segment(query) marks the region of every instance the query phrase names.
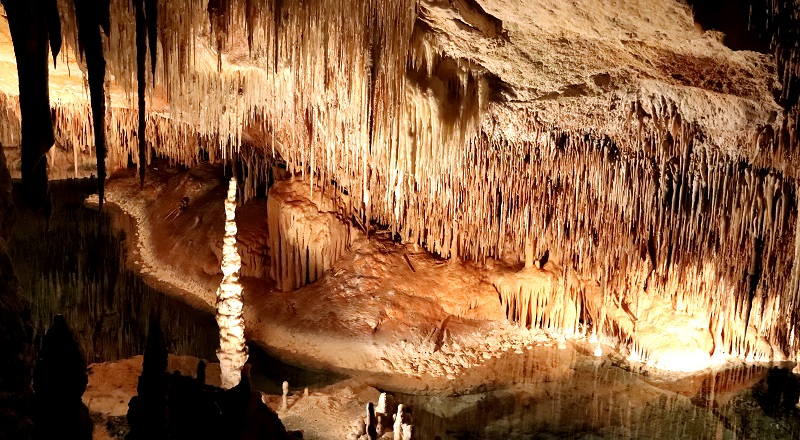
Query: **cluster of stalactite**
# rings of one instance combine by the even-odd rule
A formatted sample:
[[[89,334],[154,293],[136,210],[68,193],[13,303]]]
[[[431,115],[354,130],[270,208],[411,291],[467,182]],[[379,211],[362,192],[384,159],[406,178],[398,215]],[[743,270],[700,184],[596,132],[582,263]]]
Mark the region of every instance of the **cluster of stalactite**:
[[[404,241],[419,243],[444,258],[524,260],[527,254],[559,262],[565,282],[549,290],[521,288],[509,317],[531,326],[559,326],[573,330],[580,322],[624,340],[636,332],[606,319],[606,304],[624,304],[635,317],[639,291],[668,300],[676,310],[707,313],[716,351],[763,359],[773,347],[790,354],[797,352],[796,329],[800,283],[800,233],[797,220],[797,113],[777,114],[775,123],[739,135],[737,145],[710,145],[699,127],[684,121],[671,102],[620,102],[629,117],[614,134],[562,130],[520,110],[512,116],[514,135],[493,120],[512,106],[498,110],[496,83],[473,62],[444,55],[429,39],[424,23],[416,19],[414,0],[314,0],[305,2],[234,0],[174,0],[157,2],[159,50],[146,77],[154,81],[146,124],[147,149],[187,165],[198,162],[205,147],[209,158],[226,157],[243,143],[259,144],[263,155],[281,157],[290,173],[304,175],[309,190],[338,191],[342,217],[383,224]],[[290,240],[285,235],[298,227],[280,226],[269,209],[273,277],[287,290],[313,280],[330,264],[337,251],[314,252],[307,227]],[[134,4],[111,0],[106,56],[117,86],[130,91],[141,65],[136,37]],[[135,112],[112,105],[108,112],[109,161],[124,166],[129,156],[140,163],[148,158],[140,146],[141,120]],[[84,120],[85,105],[56,109],[56,128],[78,146],[92,143],[94,133]],[[775,43],[783,80],[797,78],[796,47]],[[538,313],[544,295],[564,296],[564,310]],[[243,160],[248,176],[266,178],[269,161]],[[67,46],[79,46],[69,10],[62,15]],[[601,301],[585,301],[587,283],[596,285]],[[780,16],[796,17],[796,11],[774,1]]]
[[[471,169],[492,169],[491,163],[501,163],[505,169],[494,182],[482,178],[477,172],[458,180],[466,184],[458,199],[467,206],[492,206],[498,209],[488,216],[480,210],[463,210],[458,246],[460,255],[526,255],[526,244],[534,254],[562,263],[567,281],[571,270],[582,283],[574,283],[584,300],[575,319],[622,340],[635,339],[635,329],[627,330],[606,318],[604,307],[624,303],[635,320],[638,298],[642,292],[668,299],[674,310],[707,314],[715,352],[757,359],[779,358],[796,352],[797,301],[800,297],[800,233],[797,209],[797,182],[769,169],[759,169],[704,145],[693,124],[684,123],[672,107],[666,106],[647,123],[634,124],[631,129],[640,131],[637,145],[621,145],[605,137],[555,131],[539,132],[538,142],[509,143],[500,148],[475,148],[473,161],[487,165]],[[538,306],[541,288],[506,299],[512,319],[537,327],[553,311]],[[599,288],[603,300],[598,307],[585,299],[587,290]],[[576,322],[564,326],[573,329]]]
[[[191,124],[199,137],[214,144],[218,150],[226,153],[241,145],[246,127],[267,127],[276,144],[306,144],[318,147],[337,145],[364,145],[391,137],[400,129],[396,121],[404,95],[402,81],[415,15],[414,0],[356,2],[351,0],[298,2],[277,1],[256,5],[250,0],[229,1],[177,0],[157,2],[158,37],[157,68],[145,75],[158,77],[150,96],[153,112],[165,99],[169,104],[169,115],[173,120]],[[109,69],[116,84],[127,90],[132,90],[137,70],[135,29],[133,5],[126,1],[112,1],[110,7],[112,17],[107,50]],[[164,156],[172,156],[184,146],[179,143],[158,143],[148,139],[148,146]],[[70,34],[72,16],[64,13],[66,45],[76,46],[75,36]],[[201,43],[210,33],[216,47],[208,47]],[[136,121],[121,121],[135,133]]]
[[[585,292],[582,292],[578,280],[573,276],[561,276],[553,277],[548,274],[530,268],[516,273],[497,277],[491,281],[498,292],[506,314],[509,318],[525,327],[544,329],[572,336],[579,334],[582,329],[580,327],[582,310],[593,308],[587,304]]]
[[[280,289],[287,291],[293,290],[319,279],[347,249],[350,243],[350,232],[348,226],[341,221],[336,208],[330,199],[321,197],[319,191],[312,194],[308,184],[298,179],[277,182],[269,191],[267,211],[270,260],[270,275]]]
[[[157,113],[147,113],[145,136],[148,141],[146,159],[149,164],[152,151],[159,151],[171,164],[196,165],[205,160],[216,161],[223,157],[217,149],[206,150],[207,145],[216,143],[218,136],[213,136],[209,138],[198,136],[192,126],[185,123],[181,123]],[[107,147],[106,163],[109,169],[117,169],[125,167],[131,157],[137,157],[138,139],[137,125],[138,115],[135,109],[114,106],[107,109],[106,116],[109,123],[106,127]],[[94,143],[92,120],[85,116],[90,113],[90,105],[78,103],[61,103],[51,109],[56,142],[65,147],[77,151],[82,151]],[[21,117],[17,98],[5,96],[0,99],[7,104],[0,113],[8,124],[0,124],[0,141],[5,145],[19,145],[19,130]],[[265,178],[265,166],[263,161],[250,160],[252,155],[248,155],[248,168],[252,170],[253,177]],[[153,145],[169,146],[167,145],[182,146],[166,151],[153,149]]]

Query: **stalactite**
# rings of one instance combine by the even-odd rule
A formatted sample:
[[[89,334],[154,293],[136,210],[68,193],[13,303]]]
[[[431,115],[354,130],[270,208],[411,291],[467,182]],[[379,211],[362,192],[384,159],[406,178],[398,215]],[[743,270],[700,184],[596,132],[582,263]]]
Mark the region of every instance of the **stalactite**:
[[[309,195],[309,188],[301,179],[277,182],[269,191],[267,210],[271,277],[280,289],[287,291],[293,290],[320,278],[346,250],[350,243],[349,229],[340,219],[332,202],[319,192]]]
[[[160,58],[153,93],[168,101],[168,114],[150,106],[144,130],[137,129],[140,118],[124,106],[109,108],[109,164],[125,166],[128,154],[142,149],[132,139],[144,131],[151,150],[179,164],[194,165],[205,148],[211,160],[227,157],[238,145],[251,144],[246,154],[283,160],[289,173],[305,178],[298,186],[336,199],[336,205],[323,210],[332,216],[388,225],[403,241],[417,243],[442,257],[482,261],[492,258],[528,265],[519,272],[494,281],[509,318],[527,326],[577,332],[582,325],[630,346],[633,357],[648,358],[653,347],[637,333],[636,320],[650,302],[665,305],[677,313],[706,317],[715,352],[756,359],[796,356],[800,343],[795,336],[800,318],[800,261],[798,221],[797,111],[776,114],[774,123],[726,135],[722,144],[682,112],[680,103],[644,92],[615,104],[619,123],[601,131],[563,128],[502,99],[502,83],[474,61],[452,57],[438,47],[410,0],[271,2],[255,9],[253,0],[174,0],[158,3]],[[345,232],[332,233],[333,243],[310,243],[308,227],[276,215],[270,206],[271,272],[280,287],[291,290],[321,275],[346,245]],[[136,69],[132,21],[115,18],[108,39],[109,69],[120,87],[131,91]],[[55,108],[55,125],[69,144],[85,145],[92,141],[92,130],[84,120],[87,104],[75,101]],[[794,27],[769,27],[787,95],[798,88],[785,80],[797,77],[797,55],[791,44]],[[269,161],[246,160],[246,175],[259,179],[268,174]],[[132,5],[125,1],[111,3],[113,17],[130,17]],[[790,17],[785,2],[767,0],[769,14]],[[19,123],[19,113],[10,99],[2,116],[12,125]],[[65,46],[76,45],[71,26],[65,26]],[[245,198],[256,192],[245,176]],[[212,49],[200,39],[212,35]],[[535,279],[540,270],[548,273],[545,280]],[[67,25],[76,18],[65,14]]]
[[[50,104],[47,59],[48,44],[55,61],[61,47],[61,34],[59,12],[56,4],[52,1],[47,1],[43,12],[38,10],[38,4],[20,0],[3,0],[3,5],[7,15],[16,59],[19,82],[19,110],[21,125],[22,187],[25,194],[24,200],[37,210],[49,211],[49,202],[47,185],[47,164],[45,155],[54,143],[53,128],[50,116]]]
[[[97,161],[99,205],[102,210],[104,199],[104,188],[106,173],[105,100],[105,81],[106,67],[101,34],[101,27],[107,36],[110,30],[109,0],[101,0],[97,2],[86,0],[74,0],[75,15],[77,28],[78,43],[81,52],[85,58],[88,74],[95,146]]]
[[[241,267],[241,261],[237,250],[236,239],[237,228],[235,219],[236,207],[236,178],[231,178],[225,202],[225,235],[223,239],[223,255],[221,267],[223,276],[220,286],[217,292],[217,313],[216,318],[220,333],[220,347],[217,354],[220,361],[221,373],[221,387],[229,389],[239,384],[241,377],[241,371],[248,358],[247,348],[245,343],[243,309],[242,286],[239,282],[239,271]]]
[[[146,123],[146,109],[145,94],[146,80],[145,76],[146,70],[146,53],[147,33],[146,35],[147,21],[145,15],[145,11],[144,0],[134,0],[136,20],[136,45],[137,67],[137,84],[138,106],[138,128],[137,132],[138,144],[138,165],[140,188],[144,187],[145,174],[147,161],[146,160],[146,148],[147,148],[145,135]]]
[[[137,83],[138,107],[138,127],[137,131],[138,145],[138,163],[140,183],[140,187],[144,187],[145,172],[147,163],[146,118],[146,104],[145,100],[146,78],[146,46],[149,46],[152,79],[155,86],[157,59],[157,37],[158,33],[157,22],[157,0],[134,0],[136,23]]]
[[[46,0],[46,10],[45,14],[47,21],[47,30],[50,47],[51,55],[53,59],[54,67],[56,64],[57,58],[60,52],[62,44],[61,23],[57,0]]]
[[[145,0],[145,12],[148,41],[147,41],[149,49],[151,65],[151,73],[153,84],[155,86],[157,62],[158,28],[158,0]]]
[[[651,106],[650,122],[630,126],[635,134],[644,128],[640,146],[646,153],[600,138],[553,133],[535,144],[506,146],[508,154],[536,159],[528,164],[523,160],[501,181],[486,184],[486,193],[500,195],[505,212],[488,222],[490,240],[504,241],[504,237],[517,237],[514,254],[524,256],[528,245],[521,237],[531,237],[534,256],[550,251],[550,259],[567,264],[580,278],[570,284],[584,292],[576,295],[581,312],[555,328],[569,331],[582,322],[591,323],[596,330],[619,341],[630,340],[637,357],[647,360],[652,348],[635,327],[636,316],[642,312],[637,303],[647,297],[666,299],[676,312],[706,317],[715,336],[714,356],[725,354],[752,360],[781,359],[797,350],[796,342],[789,340],[796,323],[782,303],[796,304],[798,289],[785,283],[783,277],[799,269],[791,244],[797,225],[797,183],[776,173],[743,165],[723,154],[700,147],[694,126],[682,122],[670,105]],[[524,272],[495,281],[510,318],[529,327],[552,328],[540,306],[565,296],[551,292],[553,285],[532,280]],[[598,294],[588,294],[595,289],[588,280],[602,280]],[[524,188],[544,188],[541,192],[518,192]],[[467,180],[484,186],[478,176]],[[508,160],[495,157],[485,163]],[[481,224],[475,219],[466,224]]]

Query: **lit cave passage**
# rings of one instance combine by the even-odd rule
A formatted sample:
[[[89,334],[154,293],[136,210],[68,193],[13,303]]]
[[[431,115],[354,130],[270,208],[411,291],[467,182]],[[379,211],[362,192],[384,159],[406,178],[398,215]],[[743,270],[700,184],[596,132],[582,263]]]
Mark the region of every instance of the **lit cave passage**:
[[[794,0],[17,0],[0,0],[4,9],[0,23],[0,439],[796,439],[800,434],[800,227],[800,3]]]

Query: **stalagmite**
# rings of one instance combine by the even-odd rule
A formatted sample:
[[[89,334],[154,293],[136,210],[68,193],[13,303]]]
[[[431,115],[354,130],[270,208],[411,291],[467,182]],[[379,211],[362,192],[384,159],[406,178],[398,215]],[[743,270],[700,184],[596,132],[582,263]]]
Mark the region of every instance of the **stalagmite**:
[[[366,423],[367,434],[370,440],[376,440],[378,436],[377,429],[377,422],[375,410],[374,406],[371,401],[366,405],[365,425]]]
[[[397,408],[397,412],[394,416],[393,431],[393,440],[402,440],[403,411],[403,404],[399,404]]]
[[[375,412],[379,414],[387,414],[386,399],[386,393],[382,392],[379,396],[377,404],[375,407]]]
[[[221,267],[223,278],[216,294],[217,298],[217,313],[216,318],[220,333],[220,347],[216,354],[220,362],[222,387],[226,389],[236,386],[241,381],[241,371],[248,358],[246,343],[244,335],[244,328],[242,287],[239,281],[239,272],[241,263],[236,244],[236,236],[237,228],[235,219],[237,186],[235,178],[231,178],[229,184],[225,206],[225,234],[223,240],[223,253]]]
[[[413,428],[412,430],[412,425],[403,423],[401,427],[402,436],[402,440],[412,440],[413,438],[412,434]]]
[[[283,381],[282,384],[282,396],[281,411],[286,411],[288,407],[288,399],[289,385],[288,381]]]

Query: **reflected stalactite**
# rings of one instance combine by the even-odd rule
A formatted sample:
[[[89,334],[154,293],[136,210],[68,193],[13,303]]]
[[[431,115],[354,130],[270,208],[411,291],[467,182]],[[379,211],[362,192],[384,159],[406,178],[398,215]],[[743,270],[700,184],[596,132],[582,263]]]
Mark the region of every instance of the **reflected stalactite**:
[[[785,370],[760,367],[741,367],[678,380],[649,379],[607,364],[591,365],[578,362],[571,364],[571,374],[563,378],[550,378],[533,386],[520,386],[489,392],[479,396],[426,396],[398,394],[394,397],[414,407],[415,429],[421,438],[477,438],[491,440],[526,439],[533,433],[548,438],[569,438],[582,437],[648,439],[703,438],[795,438],[800,432],[800,425],[791,401],[797,396],[800,382]],[[530,358],[531,365],[541,361]]]
[[[32,343],[31,305],[28,299],[23,296],[10,250],[9,241],[16,216],[12,194],[12,180],[6,164],[5,151],[0,147],[0,395],[4,396],[0,401],[0,411],[3,421],[0,425],[0,438],[30,439],[31,407],[31,383],[35,352]]]
[[[133,221],[122,215],[98,215],[96,210],[83,206],[84,199],[94,188],[94,181],[80,183],[52,182],[51,187],[53,198],[53,216],[48,222],[30,213],[20,213],[9,244],[9,252],[14,261],[26,261],[16,268],[21,297],[30,302],[30,318],[33,324],[32,333],[35,348],[39,347],[44,334],[56,314],[64,314],[90,363],[121,359],[139,354],[145,350],[148,316],[159,316],[164,332],[170,335],[169,348],[172,352],[212,358],[218,341],[217,329],[213,317],[161,292],[147,284],[142,277],[126,265],[134,256],[126,244],[135,239]]]

